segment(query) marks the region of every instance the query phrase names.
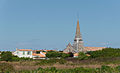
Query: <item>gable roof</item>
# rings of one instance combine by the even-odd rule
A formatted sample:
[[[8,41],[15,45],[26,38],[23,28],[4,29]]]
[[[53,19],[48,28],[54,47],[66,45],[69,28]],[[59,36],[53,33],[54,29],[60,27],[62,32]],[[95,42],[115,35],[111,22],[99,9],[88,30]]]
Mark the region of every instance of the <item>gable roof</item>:
[[[40,54],[33,53],[32,55],[34,56],[45,57],[47,56],[45,56],[46,52],[42,52],[43,54],[40,53]]]
[[[95,51],[105,49],[107,47],[85,47],[85,50],[88,51]]]
[[[20,51],[32,51],[32,49],[17,49]]]

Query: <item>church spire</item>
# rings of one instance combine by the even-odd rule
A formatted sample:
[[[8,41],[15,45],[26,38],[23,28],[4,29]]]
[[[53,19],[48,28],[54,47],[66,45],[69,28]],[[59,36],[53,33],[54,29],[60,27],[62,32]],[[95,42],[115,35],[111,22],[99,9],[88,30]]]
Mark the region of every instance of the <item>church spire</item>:
[[[77,20],[77,22],[76,33],[75,38],[82,38],[80,32],[79,20]]]
[[[73,46],[76,52],[79,53],[77,52],[82,52],[84,49],[83,42],[80,31],[79,20],[77,20],[77,22],[76,33]]]
[[[64,51],[65,52],[70,52],[75,53],[84,52],[85,48],[84,50],[84,45],[81,35],[80,31],[79,20],[77,20],[76,34],[75,36],[74,43],[75,44],[71,45],[70,42],[67,47]]]

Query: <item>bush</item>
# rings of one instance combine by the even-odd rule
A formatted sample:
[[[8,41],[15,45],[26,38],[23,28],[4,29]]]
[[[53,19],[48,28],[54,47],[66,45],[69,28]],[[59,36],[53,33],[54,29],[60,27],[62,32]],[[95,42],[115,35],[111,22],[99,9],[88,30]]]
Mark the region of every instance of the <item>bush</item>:
[[[20,57],[22,58],[17,58],[21,61],[28,61],[29,59],[29,61],[34,59],[30,58]]]
[[[49,51],[48,53],[47,51],[46,57],[51,58],[58,58],[58,57],[62,58],[66,58],[70,56],[70,54],[63,53],[54,51]]]
[[[11,52],[7,51],[8,52],[2,52],[1,55],[1,60],[6,61],[12,61],[12,57],[13,57]]]
[[[46,57],[50,58],[54,58],[61,57],[63,55],[61,53],[54,51],[49,51],[48,53],[47,51]]]
[[[63,52],[61,57],[64,58],[66,58],[70,56],[69,54],[64,53]]]
[[[120,66],[117,66],[116,68],[120,73]]]
[[[12,61],[26,61],[30,60],[29,61],[34,59],[31,58],[27,58],[23,57],[19,58],[18,56],[12,56]]]
[[[79,59],[81,60],[88,59],[88,55],[87,57],[86,54],[82,52],[80,52],[78,56]]]
[[[102,66],[101,69],[102,73],[103,73],[107,72],[112,73],[112,68],[108,66]]]
[[[1,57],[0,61],[20,61],[33,60],[32,58],[23,58],[25,57],[20,58],[17,56],[12,55],[12,52],[6,51],[8,52],[3,52],[1,53]]]
[[[97,57],[102,58],[115,57],[120,57],[120,49],[108,48],[105,49],[97,51],[92,51],[87,53],[91,55],[89,56],[92,58],[99,58]]]
[[[12,59],[12,61],[20,61],[20,58],[16,56],[13,56]]]
[[[63,59],[60,59],[58,60],[59,64],[65,64],[67,61]]]

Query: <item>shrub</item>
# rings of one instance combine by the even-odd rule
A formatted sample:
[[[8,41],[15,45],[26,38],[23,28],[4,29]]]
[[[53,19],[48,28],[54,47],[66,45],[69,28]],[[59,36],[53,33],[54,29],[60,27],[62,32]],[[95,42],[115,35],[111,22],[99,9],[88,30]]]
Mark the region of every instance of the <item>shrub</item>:
[[[1,60],[6,61],[12,61],[12,57],[13,57],[11,52],[7,51],[8,52],[2,52],[1,55]]]
[[[70,56],[70,54],[63,53],[54,51],[49,51],[48,53],[47,51],[46,57],[51,58],[58,58],[58,57],[62,58],[66,58]]]
[[[55,58],[63,56],[61,55],[63,54],[55,51],[49,51],[48,53],[47,51],[46,57],[51,58]]]
[[[59,64],[65,64],[67,61],[63,59],[60,59],[58,60]]]
[[[92,51],[87,53],[91,55],[89,56],[92,58],[98,58],[98,57],[102,58],[115,57],[120,57],[120,49],[108,48],[105,49],[97,51]]]
[[[117,66],[116,68],[120,73],[120,66]]]
[[[107,72],[112,73],[111,70],[112,72],[112,68],[108,66],[102,66],[101,68],[101,72],[103,73]]]
[[[70,56],[69,54],[64,53],[63,52],[61,57],[64,58],[66,58]]]
[[[20,58],[16,56],[13,56],[12,59],[12,61],[20,61]]]
[[[80,52],[78,56],[79,59],[81,60],[88,59],[88,55],[87,57],[86,54],[82,52]]]

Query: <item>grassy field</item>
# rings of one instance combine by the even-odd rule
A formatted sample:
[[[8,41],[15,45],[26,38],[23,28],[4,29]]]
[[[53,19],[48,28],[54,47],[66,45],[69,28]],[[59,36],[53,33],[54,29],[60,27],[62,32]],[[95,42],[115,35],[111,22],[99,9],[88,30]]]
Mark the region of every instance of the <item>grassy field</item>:
[[[8,70],[7,69],[3,69],[5,68],[9,68],[8,69],[9,70],[12,71],[20,72],[24,71],[28,71],[29,72],[34,71],[32,72],[34,73],[35,70],[36,72],[36,70],[41,73],[38,69],[40,69],[38,68],[42,69],[43,73],[44,73],[45,70],[46,72],[46,68],[48,72],[49,70],[49,68],[55,68],[56,71],[57,69],[58,73],[60,73],[60,71],[64,71],[62,72],[66,71],[68,73],[70,73],[67,71],[72,70],[71,71],[73,70],[73,73],[74,73],[74,68],[76,73],[76,67],[77,69],[81,69],[81,68],[86,71],[87,70],[94,70],[96,71],[91,73],[103,73],[101,72],[96,72],[97,68],[100,68],[100,70],[102,66],[107,66],[111,67],[111,68],[116,70],[117,65],[118,66],[120,66],[120,58],[118,57],[114,58],[98,58],[92,59],[80,60],[76,58],[59,59],[57,59],[43,60],[39,60],[23,61],[14,61],[10,62],[0,61],[0,70],[2,71],[6,71]],[[117,72],[116,73],[120,73],[118,69]],[[104,72],[106,73],[110,73],[110,72]],[[112,71],[111,73],[114,73]],[[87,71],[86,73],[88,73]]]
[[[75,66],[67,65],[65,67],[65,64],[61,65],[62,64],[47,65],[45,66],[44,64],[43,66],[39,65],[34,65],[37,63],[29,62],[25,62],[19,63],[21,62],[17,63],[19,62],[14,62],[10,63],[12,62],[7,63],[4,62],[0,63],[0,73],[120,73],[120,66],[113,66],[115,67],[110,66],[106,66],[104,65],[100,67],[98,67],[95,65],[94,64],[94,68],[89,66],[90,67],[86,67],[88,66],[84,67],[81,66],[85,66],[85,65],[80,66],[82,67],[78,66],[79,67]]]
[[[78,58],[69,57],[65,54],[62,54],[62,57],[59,57],[62,59],[58,59],[59,55],[59,54],[55,52],[49,53],[49,58],[50,56],[49,60],[35,60],[27,58],[20,58],[10,55],[12,56],[7,56],[11,53],[9,52],[4,53],[6,52],[4,52],[1,57],[2,57],[0,63],[0,73],[6,73],[4,72],[10,73],[8,72],[13,73],[17,72],[20,73],[120,73],[120,49],[108,48],[106,49],[98,51],[90,52],[86,53],[91,55],[90,56],[86,56],[86,54],[80,52]],[[54,54],[58,54],[58,57],[53,57]],[[68,57],[65,57],[66,56]]]

